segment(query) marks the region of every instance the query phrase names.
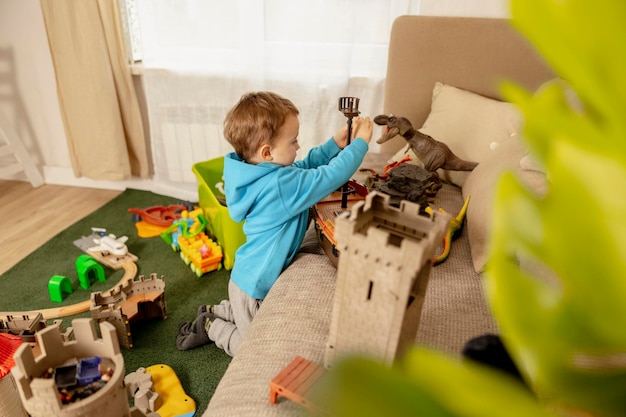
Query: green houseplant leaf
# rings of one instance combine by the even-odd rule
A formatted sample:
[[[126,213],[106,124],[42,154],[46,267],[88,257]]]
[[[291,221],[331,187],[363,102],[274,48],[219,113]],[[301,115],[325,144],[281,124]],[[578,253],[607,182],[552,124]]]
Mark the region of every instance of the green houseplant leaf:
[[[626,334],[616,330],[616,324],[625,320],[626,268],[626,199],[622,190],[626,182],[626,84],[623,75],[626,69],[626,47],[621,40],[626,34],[622,23],[626,15],[626,4],[621,3],[570,1],[513,1],[514,22],[577,93],[582,108],[569,104],[563,84],[554,84],[533,95],[511,85],[505,87],[505,95],[522,109],[526,122],[525,136],[529,147],[546,168],[551,189],[545,199],[531,194],[510,174],[501,179],[496,202],[492,242],[492,261],[487,272],[488,294],[509,349],[532,383],[539,396],[551,405],[566,409],[584,410],[594,415],[623,416],[626,393]],[[583,24],[588,30],[578,30]]]
[[[446,417],[529,417],[555,417],[552,413],[542,408],[528,390],[512,377],[479,364],[469,363],[462,367],[457,361],[442,354],[424,349],[415,349],[407,354],[402,364],[392,368],[370,359],[362,358],[349,358],[341,361],[333,369],[328,383],[321,385],[324,391],[320,394],[329,414],[337,416],[392,416],[396,417],[411,416]]]

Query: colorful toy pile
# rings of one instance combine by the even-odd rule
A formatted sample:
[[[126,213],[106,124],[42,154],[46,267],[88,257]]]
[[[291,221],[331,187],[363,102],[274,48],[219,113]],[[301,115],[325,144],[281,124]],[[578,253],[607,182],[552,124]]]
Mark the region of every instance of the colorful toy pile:
[[[180,218],[172,223],[172,224],[165,232],[161,233],[162,239],[176,251],[180,251],[180,255],[183,260],[198,277],[212,271],[221,269],[223,256],[222,248],[208,236],[205,232],[208,222],[204,215],[202,209],[196,209],[190,212],[183,211]]]

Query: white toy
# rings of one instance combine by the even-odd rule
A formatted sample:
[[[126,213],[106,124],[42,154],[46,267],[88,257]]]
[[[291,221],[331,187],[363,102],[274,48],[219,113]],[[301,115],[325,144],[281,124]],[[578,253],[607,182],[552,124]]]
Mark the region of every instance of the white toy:
[[[122,236],[118,238],[114,234],[110,234],[100,238],[94,238],[93,241],[97,246],[92,247],[87,250],[94,252],[100,252],[104,255],[111,254],[115,256],[122,257],[128,253],[128,249],[125,243],[129,238],[126,236]]]

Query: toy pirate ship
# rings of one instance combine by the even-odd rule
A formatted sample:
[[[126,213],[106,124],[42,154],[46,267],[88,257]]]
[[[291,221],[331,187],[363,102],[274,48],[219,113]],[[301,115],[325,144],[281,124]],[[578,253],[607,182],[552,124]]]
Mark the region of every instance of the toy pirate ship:
[[[419,214],[431,218],[433,211],[429,206],[434,200],[437,193],[442,187],[442,183],[436,171],[426,169],[408,162],[412,159],[408,156],[401,160],[387,164],[383,169],[383,173],[379,174],[371,169],[362,169],[372,175],[365,180],[365,186],[351,180],[339,190],[332,193],[314,206],[316,228],[318,239],[325,252],[334,265],[338,266],[339,253],[335,236],[335,219],[344,212],[349,212],[356,203],[366,198],[370,191],[378,191],[390,196],[390,206],[399,208],[405,200],[419,205]],[[444,243],[442,253],[434,258],[435,264],[443,262],[449,253],[452,237],[461,228],[467,207],[468,199],[452,224]],[[358,107],[359,99],[354,97],[341,97],[339,101],[339,109],[348,119],[348,138],[351,138],[352,118],[359,114]],[[388,126],[378,143],[402,132],[404,128],[391,126],[392,122],[403,121],[414,132],[407,119],[400,117],[377,116],[376,123],[383,124],[380,120],[385,120]],[[431,160],[441,154],[440,148],[431,137],[430,142],[420,149],[424,150],[423,159]],[[450,168],[456,170],[465,168],[454,164],[459,159],[448,150],[441,164],[451,164]]]
[[[344,190],[334,192],[319,202],[314,206],[315,218],[315,226],[318,239],[324,251],[336,268],[338,264],[339,253],[337,249],[337,243],[335,239],[335,219],[344,212],[349,212],[355,203],[363,200],[368,193],[367,188],[355,182],[349,181]]]
[[[343,212],[349,211],[356,201],[363,200],[368,193],[367,188],[353,181],[349,181],[338,191],[332,193],[314,206],[315,218],[315,225],[318,239],[325,252],[333,264],[337,267],[338,263],[338,258],[337,243],[334,237],[335,218]],[[355,97],[341,97],[338,101],[338,110],[342,112],[347,118],[347,136],[349,144],[352,134],[352,119],[360,113],[358,109],[359,103],[359,98]]]

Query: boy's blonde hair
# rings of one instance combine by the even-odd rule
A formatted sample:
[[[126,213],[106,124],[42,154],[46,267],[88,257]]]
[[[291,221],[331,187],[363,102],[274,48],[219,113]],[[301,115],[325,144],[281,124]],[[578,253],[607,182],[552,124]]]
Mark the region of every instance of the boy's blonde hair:
[[[293,102],[275,93],[269,92],[252,92],[243,95],[236,105],[227,114],[224,123],[224,136],[233,147],[238,156],[246,161],[250,160],[261,146],[267,143],[271,144],[276,135],[278,130],[284,123],[289,114],[298,115],[299,111]]]

